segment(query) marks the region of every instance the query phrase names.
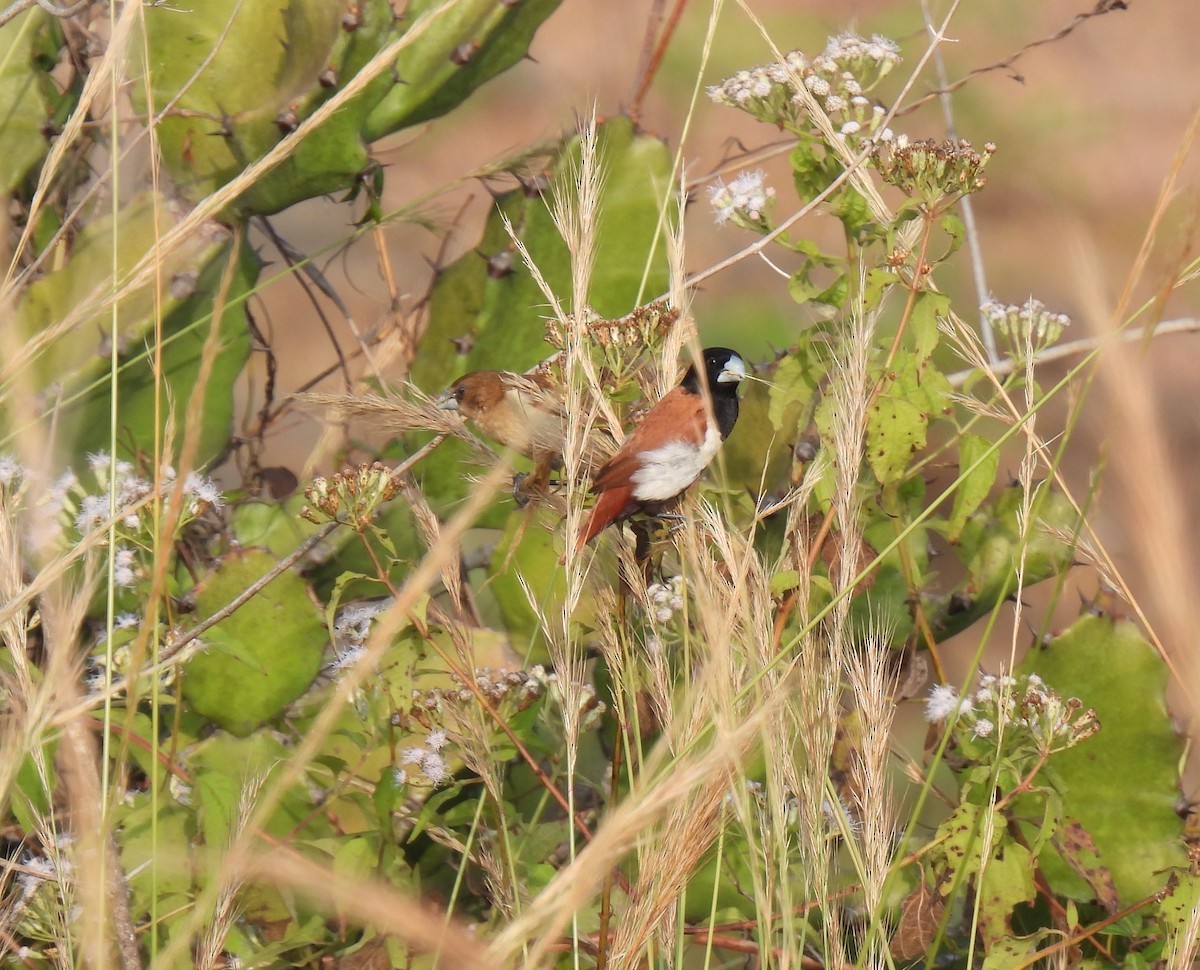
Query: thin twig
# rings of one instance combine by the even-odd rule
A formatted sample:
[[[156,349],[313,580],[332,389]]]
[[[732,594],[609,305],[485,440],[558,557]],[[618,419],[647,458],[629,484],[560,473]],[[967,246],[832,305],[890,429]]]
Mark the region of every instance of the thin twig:
[[[1076,15],[1072,20],[1051,35],[1030,42],[1006,58],[994,63],[974,69],[958,80],[918,99],[899,112],[898,116],[910,114],[930,101],[955,92],[980,75],[1009,68],[1028,52],[1041,46],[1057,42],[1067,36],[1089,19],[1118,10],[1123,10],[1127,8],[1126,0],[1098,0],[1092,9]],[[1024,80],[1020,75],[1014,74],[1014,79],[1020,81]]]
[[[281,236],[267,217],[257,220],[290,268],[299,272],[291,274],[300,286],[318,318],[328,338],[338,362],[338,367],[342,372],[346,389],[353,385],[346,357],[337,339],[332,323],[306,281],[305,276],[330,300],[346,320],[351,317],[344,302],[328,280],[314,264],[313,260],[297,249]]]
[[[0,26],[4,25],[37,5],[52,16],[63,18],[73,16],[86,8],[92,0],[80,0],[68,7],[58,7],[49,0],[18,0],[0,12]]]
[[[18,0],[7,8],[0,12],[0,26],[6,24],[24,12],[37,5],[37,0]]]

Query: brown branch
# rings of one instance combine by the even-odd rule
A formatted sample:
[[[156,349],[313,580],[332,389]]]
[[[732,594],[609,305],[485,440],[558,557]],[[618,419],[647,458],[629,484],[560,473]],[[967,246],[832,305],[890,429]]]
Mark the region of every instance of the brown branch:
[[[639,122],[642,103],[664,58],[666,51],[681,19],[687,0],[676,0],[665,25],[652,51],[650,45],[654,38],[654,29],[653,20],[649,25],[640,69],[641,75],[629,109],[629,115],[635,124]]]

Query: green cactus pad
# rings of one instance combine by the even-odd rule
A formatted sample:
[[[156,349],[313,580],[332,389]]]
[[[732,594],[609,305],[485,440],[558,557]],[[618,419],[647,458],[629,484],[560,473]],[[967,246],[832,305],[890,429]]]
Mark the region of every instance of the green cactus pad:
[[[327,630],[302,578],[287,571],[203,635],[208,647],[189,661],[184,670],[183,694],[192,709],[242,738],[273,717],[306,690],[316,676],[328,638]],[[197,616],[207,617],[222,609],[275,566],[275,558],[262,550],[230,554],[197,588]]]

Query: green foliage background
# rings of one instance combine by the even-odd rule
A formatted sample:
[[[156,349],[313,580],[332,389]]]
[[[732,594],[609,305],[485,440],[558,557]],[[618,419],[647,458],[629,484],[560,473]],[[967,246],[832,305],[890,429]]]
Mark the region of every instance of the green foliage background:
[[[387,212],[385,188],[402,177],[375,157],[381,138],[419,137],[523,58],[556,1],[387,4],[220,0],[193,11],[155,4],[108,25],[128,45],[129,140],[153,128],[154,179],[98,190],[93,165],[122,144],[90,98],[87,72],[61,66],[78,41],[69,24],[33,8],[0,27],[0,178],[13,199],[13,262],[4,293],[11,329],[3,429],[10,447],[79,469],[77,481],[50,489],[29,470],[2,483],[10,568],[4,613],[12,772],[3,796],[15,875],[6,884],[6,964],[87,964],[82,938],[72,933],[55,805],[80,797],[64,780],[60,734],[20,717],[43,683],[84,699],[99,737],[97,796],[121,873],[118,911],[136,931],[132,950],[152,966],[193,966],[206,926],[222,929],[206,958],[258,965],[437,965],[439,947],[249,871],[262,845],[317,863],[329,875],[434,901],[493,941],[556,900],[582,846],[648,788],[673,784],[662,759],[723,746],[716,713],[673,751],[707,659],[721,595],[745,610],[723,628],[748,680],[729,684],[728,708],[751,720],[779,698],[755,694],[778,676],[805,719],[804,691],[824,692],[831,749],[797,735],[794,772],[823,780],[816,793],[780,788],[763,740],[708,794],[721,837],[698,845],[662,905],[710,946],[725,924],[763,959],[821,953],[821,962],[1026,966],[1072,945],[1095,963],[1148,967],[1174,953],[1195,888],[1177,806],[1184,749],[1167,712],[1168,667],[1145,633],[1102,595],[1061,630],[1046,629],[1002,686],[984,697],[982,647],[953,686],[943,661],[957,634],[987,627],[1038,583],[1056,588],[1091,551],[1083,509],[1056,481],[1057,457],[1004,481],[1005,459],[1067,383],[1042,386],[1025,363],[1041,338],[1012,324],[1008,360],[987,382],[961,334],[975,310],[937,282],[964,258],[960,203],[983,188],[983,158],[961,145],[891,145],[905,176],[865,149],[881,114],[833,139],[787,78],[735,105],[759,124],[759,140],[786,139],[787,212],[824,193],[821,230],[781,227],[769,252],[788,267],[775,286],[813,321],[757,360],[735,437],[688,505],[707,526],[700,556],[656,533],[649,585],[602,541],[588,582],[563,566],[562,499],[517,507],[468,429],[444,430],[423,398],[469,369],[526,369],[566,345],[561,374],[579,395],[602,395],[627,427],[685,322],[641,329],[633,310],[672,290],[671,235],[687,218],[672,147],[625,115],[520,150],[480,175],[493,192],[471,247],[437,262],[428,290],[404,306],[404,386],[384,389],[418,408],[383,449],[343,440],[344,473],[308,482],[303,501],[261,457],[273,425],[292,405],[245,418],[238,401],[256,354],[276,354],[253,307],[267,283],[261,221],[321,195],[341,196],[361,238],[411,220],[450,233],[418,206]],[[826,641],[901,679],[927,658],[939,686],[955,696],[905,773],[881,772],[911,814],[887,834],[888,859],[872,888],[857,850],[870,806],[857,801],[872,721],[845,665],[818,685],[800,676]],[[571,957],[601,966],[611,934],[637,924],[639,892],[656,885],[655,853],[672,841],[647,837],[573,914]],[[55,667],[54,604],[27,577],[57,557],[83,603],[71,669]],[[581,252],[562,224],[590,170],[601,175],[585,316],[571,303]],[[59,499],[57,538],[41,549],[16,538],[44,495]],[[320,261],[280,248],[288,268],[345,310]],[[773,234],[780,196],[729,217],[741,233]],[[882,99],[895,93],[874,55],[838,63]],[[856,353],[868,389],[855,416],[838,387]],[[220,498],[193,469],[243,472]],[[825,844],[827,869],[815,877],[805,838]],[[661,965],[683,965],[650,944],[633,952]],[[784,923],[779,900],[813,900]],[[845,439],[852,423],[862,436],[848,468]],[[734,580],[739,541],[755,566]],[[172,228],[191,225],[182,243],[159,250]],[[584,359],[606,379],[582,385]],[[762,845],[788,846],[769,866]]]

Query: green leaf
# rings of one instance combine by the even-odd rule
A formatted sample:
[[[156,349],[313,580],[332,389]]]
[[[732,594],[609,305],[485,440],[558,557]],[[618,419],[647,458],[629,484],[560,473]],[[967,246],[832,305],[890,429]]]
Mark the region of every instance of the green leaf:
[[[953,506],[947,525],[947,537],[953,542],[957,542],[968,519],[978,509],[993,487],[999,466],[999,449],[995,448],[989,440],[979,435],[965,434],[959,440],[959,455],[960,481],[954,496]],[[978,462],[978,466],[968,472]]]
[[[1103,730],[1097,737],[1054,755],[1049,765],[1061,781],[1064,815],[1078,820],[1094,841],[1098,862],[1110,872],[1123,907],[1163,888],[1172,868],[1186,868],[1187,858],[1182,841],[1183,823],[1174,810],[1179,791],[1179,767],[1185,745],[1172,728],[1164,697],[1170,673],[1159,654],[1132,623],[1087,614],[1050,642],[1031,651],[1018,670],[1024,674],[1036,673],[1062,697],[1076,696],[1097,712]],[[1081,901],[1093,899],[1098,893],[1054,852],[1044,851],[1039,859],[1053,890]]]
[[[1102,863],[1095,843],[1085,828],[1075,819],[1066,819],[1053,839],[1053,844],[1060,857],[1090,886],[1098,902],[1111,915],[1118,911],[1119,904],[1111,873]]]
[[[195,812],[180,805],[170,798],[161,797],[156,800],[142,797],[119,811],[118,837],[122,868],[127,873],[132,908],[137,912],[147,913],[155,906],[176,895],[187,898],[190,906],[193,887],[191,857],[196,830]]]
[[[894,357],[889,371],[884,375],[883,385],[885,392],[905,399],[921,410],[931,420],[950,411],[949,399],[952,389],[945,375],[927,360],[923,361],[912,351],[899,351]]]
[[[284,572],[229,616],[221,620],[206,635],[225,644],[242,644],[236,656],[225,650],[206,650],[193,657],[184,668],[183,694],[193,709],[237,736],[245,736],[277,714],[307,689],[317,674],[328,638],[325,627],[303,580],[294,573]],[[196,588],[197,617],[207,617],[222,609],[276,565],[273,557],[263,551],[231,552]]]
[[[988,949],[982,965],[982,970],[1015,970],[1029,966],[1029,959],[1038,949],[1045,936],[1043,931],[1028,937],[1005,937],[995,942]]]
[[[377,867],[378,851],[367,838],[354,838],[348,840],[339,847],[334,857],[332,868],[335,874],[361,878],[370,876]]]
[[[767,417],[775,431],[787,436],[795,433],[797,420],[806,412],[823,371],[805,351],[809,348],[806,342],[800,350],[781,359],[776,366],[768,397]]]
[[[819,303],[840,309],[845,306],[849,290],[848,276],[842,271],[835,271],[831,279],[820,280],[814,279],[813,272],[820,270],[827,270],[841,266],[844,262],[831,258],[809,259],[788,278],[788,293],[796,303]]]
[[[938,827],[935,839],[944,861],[944,868],[955,878],[939,880],[939,890],[944,897],[967,876],[978,871],[979,853],[978,848],[984,808],[968,801],[958,805]],[[993,824],[1003,826],[1003,820],[998,813],[993,813]]]
[[[772,574],[769,583],[769,590],[772,596],[779,596],[796,588],[800,585],[800,573],[796,570],[786,570]]]
[[[234,535],[241,546],[265,548],[280,560],[291,553],[320,526],[299,517],[299,512],[305,504],[304,495],[294,495],[281,502],[261,500],[240,502],[231,508],[230,515]]]
[[[903,479],[914,454],[925,446],[928,418],[920,409],[905,399],[886,394],[879,396],[869,409],[866,430],[867,462],[881,486],[895,484]]]
[[[16,774],[16,784],[10,797],[8,806],[24,832],[34,832],[51,811],[51,801],[56,785],[56,776],[54,754],[58,745],[56,740],[46,743],[43,753],[47,776],[44,782],[32,755],[25,755]]]
[[[924,368],[939,343],[940,337],[938,320],[949,313],[950,301],[947,295],[926,290],[921,292],[916,298],[908,323],[908,327],[913,336],[918,371]]]
[[[562,551],[557,531],[562,522],[552,511],[535,511],[531,508],[524,511],[510,513],[503,533],[497,541],[491,562],[488,588],[493,595],[504,625],[518,652],[524,654],[524,663],[548,663],[549,657],[541,625],[525,593],[528,588],[543,616],[558,616],[565,605],[566,576],[558,561]],[[573,622],[589,624],[590,614],[585,600],[573,616]]]
[[[1021,562],[1023,490],[1019,485],[1003,488],[991,502],[981,506],[962,529],[956,551],[968,571],[967,579],[951,593],[927,597],[926,614],[937,641],[941,642],[966,628],[993,609],[1016,589],[1016,566]],[[1078,527],[1078,515],[1067,498],[1043,484],[1031,504],[1033,520],[1025,535],[1024,580],[1027,587],[1061,573],[1072,565],[1074,552],[1073,538]]]
[[[39,72],[32,64],[38,34],[47,28],[48,17],[40,10],[34,9],[16,17],[0,28],[0,119],[0,189],[7,193],[13,190],[42,159],[48,150],[48,142],[41,130],[49,116],[49,107],[39,87]]]
[[[981,884],[978,890],[980,931],[988,947],[1012,934],[1011,919],[1013,910],[1018,904],[1031,902],[1035,896],[1033,859],[1025,847],[1009,839],[998,829],[996,836],[1000,843],[983,870]]]
[[[405,791],[405,784],[400,781],[395,770],[388,766],[382,772],[375,786],[372,798],[378,817],[380,828],[384,830],[391,826],[391,813],[401,801]]]
[[[1194,929],[1190,929],[1200,903],[1200,875],[1188,873],[1183,874],[1175,873],[1169,881],[1169,891],[1159,904],[1158,909],[1169,938],[1173,941],[1186,942],[1189,946],[1194,936]]]
[[[935,261],[939,262],[945,261],[960,249],[965,239],[965,227],[960,217],[953,211],[949,211],[942,216],[939,224],[949,238],[949,245],[944,254]]]
[[[242,664],[254,673],[264,676],[269,676],[269,671],[263,667],[255,653],[248,645],[233,637],[218,625],[207,632],[206,637],[208,651],[215,653],[223,653],[232,661]]]

